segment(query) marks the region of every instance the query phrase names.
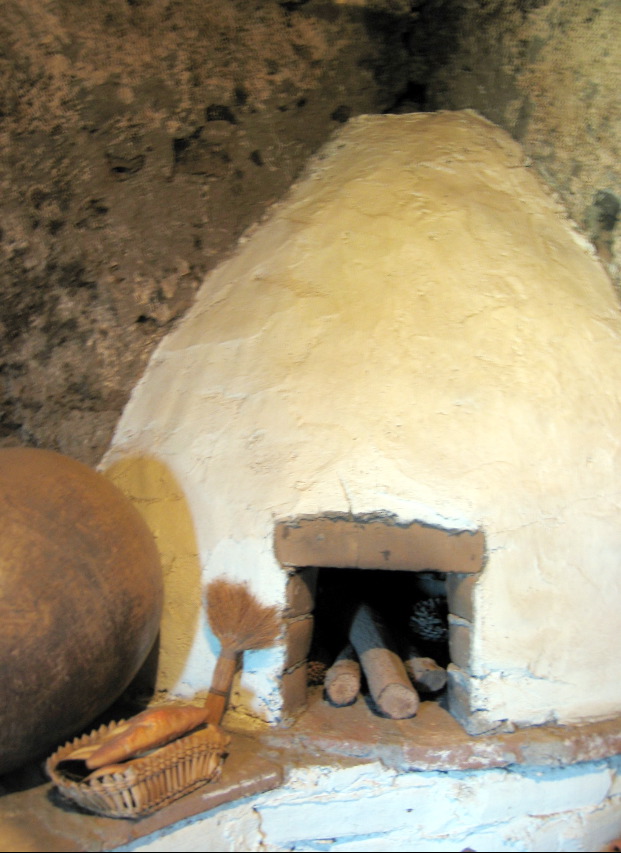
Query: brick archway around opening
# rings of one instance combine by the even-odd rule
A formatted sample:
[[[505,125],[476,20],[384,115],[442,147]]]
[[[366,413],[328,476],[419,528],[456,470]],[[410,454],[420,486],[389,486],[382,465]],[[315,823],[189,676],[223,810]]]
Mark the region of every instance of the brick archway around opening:
[[[277,523],[275,531],[275,555],[284,568],[321,567],[400,570],[405,571],[434,571],[468,573],[477,573],[483,568],[485,556],[485,537],[482,530],[458,530],[446,529],[417,522],[401,522],[387,514],[350,515],[336,513],[285,520]]]
[[[486,561],[486,539],[482,529],[448,529],[415,521],[404,522],[387,513],[374,513],[354,515],[343,513],[327,513],[319,515],[289,518],[277,522],[274,532],[275,555],[288,575],[285,616],[286,654],[282,680],[283,710],[285,718],[298,714],[307,704],[307,657],[313,638],[315,598],[318,571],[323,568],[445,573],[449,618],[449,646],[451,662],[449,676],[449,705],[454,716],[469,730],[471,715],[467,688],[470,672],[470,654],[474,617],[473,589]]]

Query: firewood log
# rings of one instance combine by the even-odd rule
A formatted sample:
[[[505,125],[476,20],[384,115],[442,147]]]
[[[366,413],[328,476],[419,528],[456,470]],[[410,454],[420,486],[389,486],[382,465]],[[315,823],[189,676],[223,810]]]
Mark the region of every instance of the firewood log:
[[[447,680],[447,674],[446,669],[442,667],[431,657],[422,656],[414,646],[410,646],[406,651],[404,658],[405,667],[406,671],[413,683],[416,690],[420,693],[431,693],[439,691],[445,687]]]
[[[333,664],[326,673],[324,684],[327,697],[332,704],[340,707],[352,704],[360,691],[361,679],[360,664],[357,659],[352,645],[348,643],[338,656]]]
[[[368,605],[363,603],[357,609],[352,621],[349,634],[350,641],[356,651],[365,674],[371,695],[381,712],[394,719],[405,719],[415,715],[419,705],[419,698],[409,679],[403,662],[396,652],[387,628],[382,623],[378,615]]]

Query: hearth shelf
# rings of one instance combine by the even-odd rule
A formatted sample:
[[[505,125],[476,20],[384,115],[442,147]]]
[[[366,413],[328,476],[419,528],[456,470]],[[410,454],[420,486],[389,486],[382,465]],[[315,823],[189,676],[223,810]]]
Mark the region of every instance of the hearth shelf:
[[[621,717],[577,726],[539,726],[502,734],[469,736],[447,711],[434,702],[423,702],[415,719],[396,721],[375,716],[362,698],[347,708],[333,708],[322,700],[320,688],[309,692],[309,707],[290,728],[269,728],[250,734],[233,725],[231,750],[220,781],[203,787],[158,812],[140,820],[118,820],[88,814],[61,799],[50,783],[43,780],[38,767],[24,770],[5,781],[6,793],[0,799],[0,836],[3,851],[104,851],[122,848],[156,832],[169,829],[183,821],[193,820],[215,808],[284,786],[293,769],[319,764],[337,767],[378,761],[401,772],[485,770],[510,766],[557,767],[605,759],[621,753]]]

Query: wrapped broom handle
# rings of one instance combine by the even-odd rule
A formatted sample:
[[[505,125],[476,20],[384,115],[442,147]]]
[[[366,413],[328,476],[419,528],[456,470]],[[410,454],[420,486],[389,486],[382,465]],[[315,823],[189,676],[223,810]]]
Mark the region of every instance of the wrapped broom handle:
[[[207,586],[206,595],[207,617],[212,630],[221,643],[221,649],[214,672],[210,689],[205,704],[206,721],[218,725],[221,721],[227,706],[233,679],[240,654],[246,650],[266,648],[272,644],[281,630],[281,625],[278,608],[263,605],[256,599],[245,583],[235,583],[222,578],[213,581]]]
[[[204,706],[206,721],[218,725],[221,721],[228,704],[232,682],[238,663],[238,652],[223,647],[217,660],[210,688]]]

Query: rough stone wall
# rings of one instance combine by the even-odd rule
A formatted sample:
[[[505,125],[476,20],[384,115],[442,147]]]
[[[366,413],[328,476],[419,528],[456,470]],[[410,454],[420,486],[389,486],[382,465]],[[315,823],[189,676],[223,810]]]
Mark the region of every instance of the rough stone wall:
[[[452,34],[454,49],[445,49],[443,56],[428,57],[421,72],[427,75],[427,105],[429,109],[450,109],[473,108],[509,131],[521,143],[547,182],[558,191],[571,216],[592,240],[612,279],[620,286],[621,240],[617,223],[621,201],[621,6],[616,0],[543,0],[527,3],[516,0],[498,0],[485,4],[469,0],[447,3],[440,0],[435,5],[437,14],[447,7],[451,11],[444,16],[445,47]],[[425,21],[420,20],[411,38],[417,39]]]
[[[205,274],[267,206],[282,195],[310,155],[349,115],[386,110],[407,80],[407,56],[401,32],[407,21],[404,3],[377,3],[372,7],[254,0],[5,0],[0,25],[0,444],[34,444],[63,451],[92,465],[102,456],[121,410],[155,343],[192,302],[193,294]]]
[[[361,112],[474,108],[509,131],[524,146],[542,175],[559,193],[571,214],[593,241],[612,278],[619,284],[621,169],[621,12],[615,0],[321,0],[4,0],[0,28],[0,444],[32,444],[60,450],[91,464],[100,459],[117,419],[154,346],[191,303],[199,282],[271,203],[282,196],[309,157],[340,123]]]

